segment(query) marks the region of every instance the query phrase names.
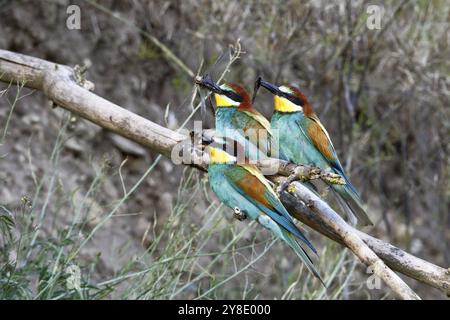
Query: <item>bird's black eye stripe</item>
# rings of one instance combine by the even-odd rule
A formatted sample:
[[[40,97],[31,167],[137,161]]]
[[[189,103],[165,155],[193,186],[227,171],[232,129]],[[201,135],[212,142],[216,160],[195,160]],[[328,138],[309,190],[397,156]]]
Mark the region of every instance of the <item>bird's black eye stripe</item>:
[[[302,105],[302,101],[297,97],[292,95],[290,95],[289,94],[288,99],[295,104],[300,106]]]
[[[236,93],[232,91],[227,91],[226,90],[225,95],[234,101],[238,102],[242,102],[243,100],[241,96]]]
[[[283,92],[283,94],[281,96],[287,99],[293,103],[297,105],[302,106],[302,100],[297,97],[291,94]]]

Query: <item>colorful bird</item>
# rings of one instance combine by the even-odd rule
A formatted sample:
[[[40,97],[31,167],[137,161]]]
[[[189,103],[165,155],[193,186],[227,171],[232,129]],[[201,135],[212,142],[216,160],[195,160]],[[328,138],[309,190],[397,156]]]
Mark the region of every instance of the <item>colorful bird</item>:
[[[297,88],[293,86],[276,86],[259,78],[255,87],[255,94],[259,86],[264,87],[274,95],[274,113],[271,119],[271,126],[273,130],[277,135],[280,148],[287,160],[297,164],[309,164],[317,167],[323,170],[327,170],[341,175],[347,184],[341,185],[331,185],[331,188],[340,195],[350,210],[358,219],[364,225],[373,225],[363,207],[361,199],[356,190],[347,177],[337,155],[328,133],[313,110],[305,95]]]
[[[240,212],[252,220],[256,220],[262,226],[270,231],[278,238],[284,241],[287,245],[291,247],[312,273],[322,281],[310,258],[298,241],[300,241],[307,245],[313,252],[317,254],[317,252],[310,242],[296,226],[291,217],[261,172],[256,166],[248,164],[237,164],[237,158],[227,152],[231,146],[235,146],[237,142],[219,138],[220,141],[228,141],[212,145],[206,146],[209,156],[208,175],[210,186],[221,202],[227,206],[234,209],[235,213]]]
[[[232,83],[225,83],[220,86],[213,82],[209,75],[196,78],[196,83],[206,88],[214,93],[215,100],[217,108],[215,114],[215,128],[217,136],[232,138],[245,146],[245,156],[253,160],[260,159],[268,155],[275,157],[278,150],[272,142],[272,135],[269,121],[253,107],[250,96],[242,86]]]

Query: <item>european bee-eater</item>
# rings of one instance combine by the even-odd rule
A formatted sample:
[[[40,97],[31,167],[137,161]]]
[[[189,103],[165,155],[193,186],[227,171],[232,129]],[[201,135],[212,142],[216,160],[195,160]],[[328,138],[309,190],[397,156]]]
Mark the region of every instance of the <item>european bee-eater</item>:
[[[245,156],[253,160],[260,159],[268,155],[273,156],[273,152],[276,148],[273,142],[269,121],[253,107],[250,96],[246,90],[241,86],[233,83],[225,83],[219,86],[207,75],[203,77],[196,78],[196,83],[206,88],[214,93],[215,100],[217,108],[215,114],[215,128],[217,136],[227,137],[235,140],[245,146]]]
[[[331,185],[331,188],[337,192],[342,198],[351,211],[359,220],[363,225],[373,225],[363,208],[361,199],[356,190],[347,177],[339,160],[336,152],[328,133],[313,110],[305,95],[297,88],[293,86],[277,86],[258,78],[257,88],[260,84],[274,95],[274,111],[271,121],[271,126],[278,136],[279,145],[282,152],[288,160],[296,164],[307,164],[315,166],[323,170],[327,170],[338,174],[342,176],[347,184],[343,185]]]
[[[221,145],[211,145],[207,147],[209,156],[208,175],[210,186],[221,202],[227,206],[243,213],[247,217],[256,221],[290,246],[304,263],[311,272],[322,281],[310,258],[298,242],[298,239],[305,244],[315,253],[317,253],[314,247],[296,226],[291,217],[273,190],[268,182],[256,166],[247,164],[237,164],[237,158],[225,151],[229,147],[224,143]]]

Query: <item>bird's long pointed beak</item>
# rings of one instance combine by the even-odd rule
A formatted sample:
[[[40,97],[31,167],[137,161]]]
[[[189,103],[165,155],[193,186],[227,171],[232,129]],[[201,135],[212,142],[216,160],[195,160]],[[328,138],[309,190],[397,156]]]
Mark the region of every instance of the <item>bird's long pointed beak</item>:
[[[207,130],[206,130],[202,132],[202,137],[201,135],[202,141],[202,145],[206,146],[211,144],[215,141],[214,136],[214,135],[213,131]]]
[[[259,86],[261,86],[265,88],[273,94],[276,95],[281,95],[283,94],[282,90],[281,92],[277,86],[266,81],[261,78],[260,78],[256,81],[259,81]]]
[[[222,94],[223,94],[223,90],[213,81],[209,74],[207,74],[202,77],[203,76],[199,76],[195,77],[195,83],[215,93]]]
[[[260,77],[259,76],[255,82],[253,94],[252,99],[252,104],[253,104],[256,98],[257,93],[261,85],[262,78]]]

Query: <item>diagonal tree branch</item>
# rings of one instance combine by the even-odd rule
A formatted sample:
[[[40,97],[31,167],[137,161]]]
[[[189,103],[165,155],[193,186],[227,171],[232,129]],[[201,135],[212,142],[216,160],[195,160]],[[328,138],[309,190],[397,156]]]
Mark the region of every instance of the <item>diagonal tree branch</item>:
[[[90,92],[92,84],[85,80],[79,69],[75,69],[36,58],[0,49],[0,80],[6,82],[25,82],[27,87],[43,91],[46,96],[58,105],[102,127],[128,138],[169,158],[173,148],[180,143],[191,139],[189,137],[156,124]],[[392,270],[396,271],[441,290],[450,296],[450,271],[411,255],[385,242],[370,236],[349,226],[324,202],[298,184],[294,195],[283,191],[281,198],[284,204],[292,211],[296,218],[327,237],[348,247],[366,264],[374,266],[374,271],[383,278],[400,297],[406,299],[417,299],[418,297]],[[286,181],[286,176],[293,181],[292,175],[301,175],[305,178],[317,178],[317,171],[313,168],[299,166],[271,159],[279,165],[278,175],[270,178],[274,181],[279,182]],[[205,170],[204,163],[197,166]]]
[[[359,236],[351,226],[350,226],[323,201],[316,195],[303,185],[295,182],[295,188],[291,193],[309,209],[319,218],[321,223],[329,229],[333,230],[342,242],[359,258],[361,262],[372,269],[374,274],[378,276],[395,292],[402,298],[407,299],[420,299],[420,297],[407,286],[400,277],[387,267],[383,260],[379,258]]]
[[[445,269],[408,253],[393,245],[371,236],[348,225],[352,233],[354,233],[374,251],[391,269],[401,273],[409,277],[432,286],[440,290],[450,297],[450,269]],[[296,197],[286,192],[280,195],[283,202],[295,218],[317,231],[331,239],[345,246],[347,246],[339,233],[325,224],[323,222],[319,215],[307,207],[306,203],[302,201],[298,201]],[[278,177],[274,179],[277,184],[282,177]]]

